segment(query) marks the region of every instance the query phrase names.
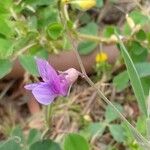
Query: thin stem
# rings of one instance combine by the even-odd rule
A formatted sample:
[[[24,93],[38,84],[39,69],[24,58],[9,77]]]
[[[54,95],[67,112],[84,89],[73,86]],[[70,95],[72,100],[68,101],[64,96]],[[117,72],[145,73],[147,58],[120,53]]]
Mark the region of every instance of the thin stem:
[[[106,38],[97,36],[90,35],[78,33],[79,40],[80,39],[82,39],[91,41],[99,43],[112,44],[116,43],[116,40],[110,38]]]
[[[52,104],[51,104],[45,107],[45,120],[47,128],[46,128],[41,136],[41,139],[44,139],[48,137],[48,133],[50,132],[51,122],[52,108]]]
[[[15,54],[14,55],[11,60],[12,61],[13,61],[20,55],[30,48],[37,44],[35,41],[34,43],[32,43],[28,45],[21,49]]]
[[[91,35],[84,34],[78,33],[77,33],[78,37],[78,39],[91,41],[99,43],[110,44],[117,44],[118,42],[119,41],[115,38],[113,36],[108,38],[97,36],[93,35],[95,36]],[[128,40],[133,40],[132,36],[128,37],[122,37],[122,41],[125,42],[130,41]]]
[[[149,129],[150,125],[150,90],[149,93],[147,100],[147,111],[148,117],[146,118],[146,122],[147,136],[148,140],[150,140],[150,127]]]
[[[47,138],[47,134],[49,133],[50,129],[48,128],[46,128],[42,134],[41,137],[42,141],[43,140]]]
[[[80,60],[80,56],[77,50],[74,50],[75,53],[79,63],[81,70],[81,71],[84,75],[85,77],[86,73],[86,72],[83,64],[81,58]],[[73,39],[70,33],[71,32],[68,32],[69,38],[72,45],[74,49],[77,49],[77,45],[76,44],[75,39]]]
[[[100,43],[98,42],[103,42],[105,41],[101,39],[103,38],[96,36],[90,35],[78,33],[78,37],[82,39],[90,40],[96,42]]]
[[[51,120],[52,110],[52,104],[51,104],[47,106],[46,109],[46,123],[48,128],[50,129],[51,124]]]

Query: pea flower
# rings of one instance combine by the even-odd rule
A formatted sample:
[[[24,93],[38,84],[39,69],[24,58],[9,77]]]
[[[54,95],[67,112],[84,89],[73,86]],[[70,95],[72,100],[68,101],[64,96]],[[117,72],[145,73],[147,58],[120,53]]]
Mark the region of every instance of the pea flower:
[[[56,72],[54,68],[45,60],[38,58],[36,58],[36,62],[39,74],[43,80],[44,81],[31,84],[25,85],[25,89],[33,91],[32,92],[32,93],[38,102],[42,104],[47,105],[53,102],[56,97],[61,96],[67,96],[68,93],[71,86],[77,79],[80,73],[75,69],[73,68],[71,68],[63,72]]]

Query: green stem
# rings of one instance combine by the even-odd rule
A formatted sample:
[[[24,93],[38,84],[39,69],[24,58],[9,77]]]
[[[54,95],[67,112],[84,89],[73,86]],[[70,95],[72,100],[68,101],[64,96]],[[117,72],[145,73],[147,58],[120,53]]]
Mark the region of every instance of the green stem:
[[[150,142],[150,119],[148,118],[146,120],[146,124],[147,134],[147,138]]]
[[[46,108],[46,123],[48,128],[50,129],[51,125],[51,121],[52,111],[52,104],[49,104]]]
[[[51,123],[52,109],[52,104],[49,104],[49,105],[45,107],[45,120],[47,128],[45,129],[41,137],[41,139],[46,139],[48,136],[49,131],[50,132],[51,127]]]
[[[17,59],[17,57],[24,53],[25,51],[34,46],[38,43],[34,42],[30,44],[17,51],[17,53],[15,53],[11,59],[11,61],[13,61]]]
[[[150,142],[150,90],[149,93],[147,100],[147,111],[148,117],[146,119],[146,128],[147,134],[147,138]]]
[[[100,43],[105,41],[101,38],[97,36],[90,35],[78,33],[78,37],[85,40],[88,40]]]
[[[47,128],[46,128],[42,134],[41,136],[41,140],[47,139],[49,131],[51,130]]]

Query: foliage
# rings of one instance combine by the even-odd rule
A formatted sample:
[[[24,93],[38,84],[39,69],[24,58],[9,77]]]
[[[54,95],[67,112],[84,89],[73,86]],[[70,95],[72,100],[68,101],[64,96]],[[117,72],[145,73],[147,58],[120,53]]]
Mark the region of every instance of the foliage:
[[[118,112],[123,113],[121,106],[115,103],[106,107],[105,118],[101,123],[97,121],[90,123],[79,132],[81,134],[70,133],[65,136],[63,142],[58,143],[50,139],[41,139],[41,132],[35,129],[30,130],[29,135],[25,137],[21,128],[19,127],[14,128],[10,136],[7,140],[0,142],[0,150],[22,150],[36,150],[40,149],[65,150],[89,150],[91,146],[88,141],[94,138],[100,138],[108,130],[116,142],[121,143],[134,150],[138,150],[141,149],[138,144],[142,144],[138,141],[142,141],[137,134],[139,131],[146,141],[150,140],[146,138],[146,136],[150,137],[149,129],[146,128],[146,122],[149,126],[149,111],[147,107],[147,101],[146,97],[149,95],[150,81],[150,64],[148,61],[148,57],[150,45],[150,30],[147,26],[150,22],[150,16],[140,7],[135,9],[125,16],[126,19],[121,31],[117,26],[112,25],[106,26],[101,32],[101,36],[99,33],[100,29],[98,20],[91,16],[92,11],[84,11],[90,8],[90,2],[87,4],[80,0],[59,1],[57,0],[20,0],[22,1],[9,0],[1,1],[0,2],[0,74],[0,78],[5,77],[12,69],[14,61],[19,60],[19,62],[26,71],[34,77],[39,75],[36,67],[35,60],[36,56],[47,59],[50,53],[58,53],[62,50],[68,50],[72,48],[72,44],[70,39],[72,35],[79,40],[77,50],[82,55],[87,55],[98,47],[102,53],[104,51],[100,47],[104,44],[116,44],[121,53],[116,65],[124,65],[127,67],[113,78],[112,79],[117,91],[120,92],[131,85],[141,113],[136,123],[137,130],[131,134],[128,131],[121,121],[120,123]],[[106,58],[104,62],[98,62],[95,67],[98,77],[110,74],[112,68],[110,66]],[[104,0],[97,0],[96,5],[93,11],[97,11],[105,5]],[[68,5],[71,7],[63,7]],[[138,139],[136,143],[134,139]],[[114,0],[111,2],[115,4]],[[91,5],[93,6],[94,0]],[[146,147],[145,149],[150,149]]]
[[[77,150],[75,149],[89,150],[89,145],[87,141],[81,136],[77,134],[68,134],[65,139],[64,144],[64,150]]]
[[[117,124],[116,122],[119,118],[119,116],[113,109],[109,104],[106,108],[105,115],[104,114],[105,118],[103,121],[99,122],[89,123],[86,128],[85,128],[79,133],[88,139],[91,140],[97,138],[95,139],[99,139],[104,135],[105,131],[109,130],[110,132],[110,133],[116,142],[120,143],[124,142],[125,138],[125,130],[122,124],[118,122]],[[122,106],[117,103],[114,103],[114,104],[120,111],[121,112],[123,113],[123,109]],[[112,144],[111,146],[113,146]]]

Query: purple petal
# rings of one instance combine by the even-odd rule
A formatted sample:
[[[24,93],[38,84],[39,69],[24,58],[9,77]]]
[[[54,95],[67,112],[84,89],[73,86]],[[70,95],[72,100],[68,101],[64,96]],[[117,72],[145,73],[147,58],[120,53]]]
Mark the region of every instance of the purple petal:
[[[42,59],[36,58],[36,61],[39,73],[43,80],[44,81],[46,82],[49,81],[57,80],[58,78],[58,76],[55,70],[46,60]]]
[[[32,92],[37,101],[42,104],[47,105],[53,102],[53,101],[58,95],[53,92],[49,84],[47,83],[43,83],[41,84],[40,84],[32,90]]]
[[[67,83],[62,83],[61,86],[60,90],[60,94],[63,96],[67,96],[69,89],[69,84]]]
[[[59,76],[60,81],[59,88],[59,94],[63,96],[66,96],[68,94],[69,86],[70,86],[68,81],[66,79],[64,75],[62,74],[60,75]]]
[[[32,90],[40,84],[40,82],[38,83],[28,84],[23,87],[28,90]]]

